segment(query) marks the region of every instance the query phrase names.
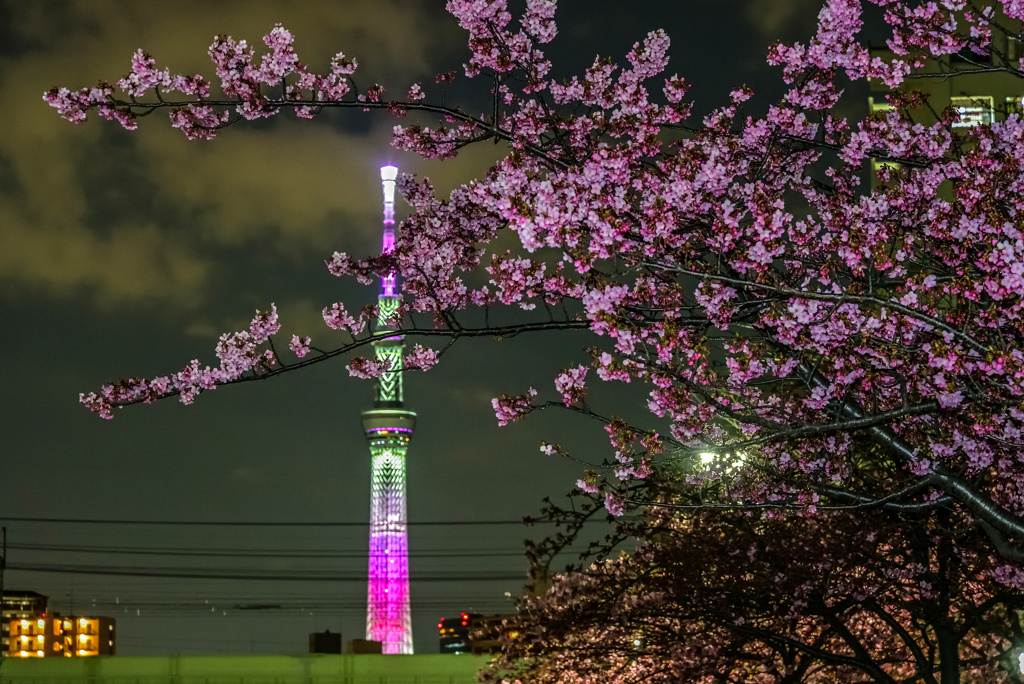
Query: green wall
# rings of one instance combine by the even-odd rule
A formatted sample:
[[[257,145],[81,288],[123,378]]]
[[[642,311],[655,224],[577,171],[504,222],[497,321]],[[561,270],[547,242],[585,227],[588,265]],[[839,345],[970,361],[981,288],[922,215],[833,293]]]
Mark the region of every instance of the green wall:
[[[27,659],[7,658],[0,669],[0,683],[6,684],[246,684],[474,684],[476,672],[486,664],[487,656],[434,654],[430,655],[304,655],[290,656],[192,656],[136,657],[114,656]]]

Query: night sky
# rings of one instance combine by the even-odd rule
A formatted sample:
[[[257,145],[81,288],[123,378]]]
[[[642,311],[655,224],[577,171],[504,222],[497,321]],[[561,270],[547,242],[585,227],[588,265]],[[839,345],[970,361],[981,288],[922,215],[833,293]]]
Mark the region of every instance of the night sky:
[[[432,95],[434,74],[460,68],[468,56],[463,33],[439,2],[392,0],[131,3],[110,1],[38,2],[0,1],[0,257],[0,520],[9,533],[7,587],[49,594],[53,611],[115,616],[119,654],[303,652],[309,631],[342,630],[344,640],[363,637],[370,457],[359,424],[359,411],[372,407],[372,384],[349,378],[342,362],[204,394],[189,408],[174,400],[121,410],[112,422],[99,419],[77,404],[77,395],[120,377],[172,373],[194,358],[210,364],[219,333],[244,329],[256,309],[277,302],[285,334],[307,334],[325,348],[335,339],[321,321],[321,308],[343,300],[354,310],[375,300],[377,289],[333,278],[322,263],[335,249],[366,256],[379,249],[381,195],[377,169],[386,162],[431,178],[443,193],[485,171],[503,148],[486,144],[442,165],[390,149],[391,118],[375,113],[325,111],[310,123],[285,113],[267,122],[237,125],[212,142],[189,142],[157,112],[131,134],[103,121],[71,126],[41,101],[42,93],[56,84],[76,88],[125,74],[135,48],[143,47],[172,72],[213,74],[205,53],[215,33],[258,42],[278,21],[295,34],[300,60],[322,70],[338,50],[359,59],[358,86],[380,82],[398,98],[417,80]],[[550,528],[468,522],[518,520],[537,511],[544,496],[563,497],[584,466],[539,453],[541,439],[562,443],[582,459],[599,462],[610,455],[600,426],[566,414],[539,416],[499,429],[490,406],[491,397],[535,387],[550,399],[557,370],[586,360],[587,334],[562,335],[459,345],[433,370],[406,378],[406,406],[420,415],[408,462],[413,625],[417,653],[437,652],[437,618],[462,611],[505,612],[527,577],[521,542]],[[620,61],[633,43],[660,26],[673,40],[670,69],[692,81],[697,113],[720,105],[731,88],[746,83],[758,90],[760,106],[781,94],[780,77],[763,64],[770,43],[810,35],[818,3],[813,0],[592,0],[559,3],[560,34],[548,49],[558,76],[581,72],[600,53]],[[31,522],[27,518],[201,522],[342,523],[330,526],[129,525]],[[642,400],[642,394],[618,389],[595,396],[599,411]],[[172,575],[229,574],[233,579],[92,574],[82,571],[140,572]],[[275,581],[241,579],[247,575],[287,578]]]

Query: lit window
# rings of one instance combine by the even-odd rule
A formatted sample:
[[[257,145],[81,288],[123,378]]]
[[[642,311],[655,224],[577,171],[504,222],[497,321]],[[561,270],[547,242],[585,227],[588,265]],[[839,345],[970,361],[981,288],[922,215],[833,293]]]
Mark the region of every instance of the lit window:
[[[970,97],[957,97],[951,98],[951,105],[959,115],[959,121],[952,124],[953,128],[972,128],[979,125],[989,124],[993,123],[993,98],[989,96],[974,96]]]
[[[1006,115],[1017,114],[1019,117],[1024,118],[1024,97],[1016,96],[1009,96],[1005,98],[1005,109]]]
[[[886,111],[894,109],[892,105],[885,101],[875,101],[875,97],[869,97],[869,106],[871,113],[874,113],[882,111]]]
[[[1008,61],[1019,60],[1024,54],[1024,50],[1022,50],[1022,46],[1021,39],[1016,36],[1007,36],[1007,42],[1006,57]]]

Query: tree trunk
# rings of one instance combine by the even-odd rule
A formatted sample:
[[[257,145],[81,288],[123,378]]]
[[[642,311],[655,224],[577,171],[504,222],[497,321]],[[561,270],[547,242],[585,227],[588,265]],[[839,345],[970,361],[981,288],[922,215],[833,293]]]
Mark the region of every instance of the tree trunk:
[[[961,684],[958,640],[953,631],[945,627],[937,627],[936,633],[939,649],[940,684]]]

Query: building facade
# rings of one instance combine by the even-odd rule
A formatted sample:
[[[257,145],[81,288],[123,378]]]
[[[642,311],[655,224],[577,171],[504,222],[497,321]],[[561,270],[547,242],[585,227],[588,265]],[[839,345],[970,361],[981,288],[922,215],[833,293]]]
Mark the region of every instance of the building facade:
[[[1024,43],[1020,37],[993,30],[991,51],[987,54],[978,54],[967,48],[958,54],[929,59],[901,86],[901,90],[924,92],[927,96],[927,106],[919,108],[913,112],[914,121],[932,126],[949,107],[959,115],[959,120],[950,125],[954,131],[1003,120],[1012,115],[1024,116],[1024,84],[1018,76],[1001,69],[1006,68],[1016,70],[1024,57]],[[869,113],[874,114],[891,109],[888,98],[889,90],[881,81],[873,78],[870,82],[873,93],[869,100]],[[878,187],[877,171],[882,166],[893,162],[875,159],[872,170],[872,186]],[[872,56],[888,61],[895,59],[896,55],[887,49],[872,50]]]
[[[30,620],[35,621],[46,616],[48,597],[31,591],[3,591],[0,613],[0,650],[5,655],[10,652],[10,633],[12,621]]]
[[[8,621],[9,637],[7,656],[17,658],[65,657],[111,655],[116,654],[115,639],[115,620],[109,617],[97,616],[62,616],[58,613],[44,614],[28,618],[13,618]]]
[[[27,591],[5,591],[3,595],[2,621],[0,621],[3,655],[12,658],[33,658],[114,655],[116,651],[115,642],[115,619],[101,616],[65,616],[47,611],[48,598],[35,592]]]

